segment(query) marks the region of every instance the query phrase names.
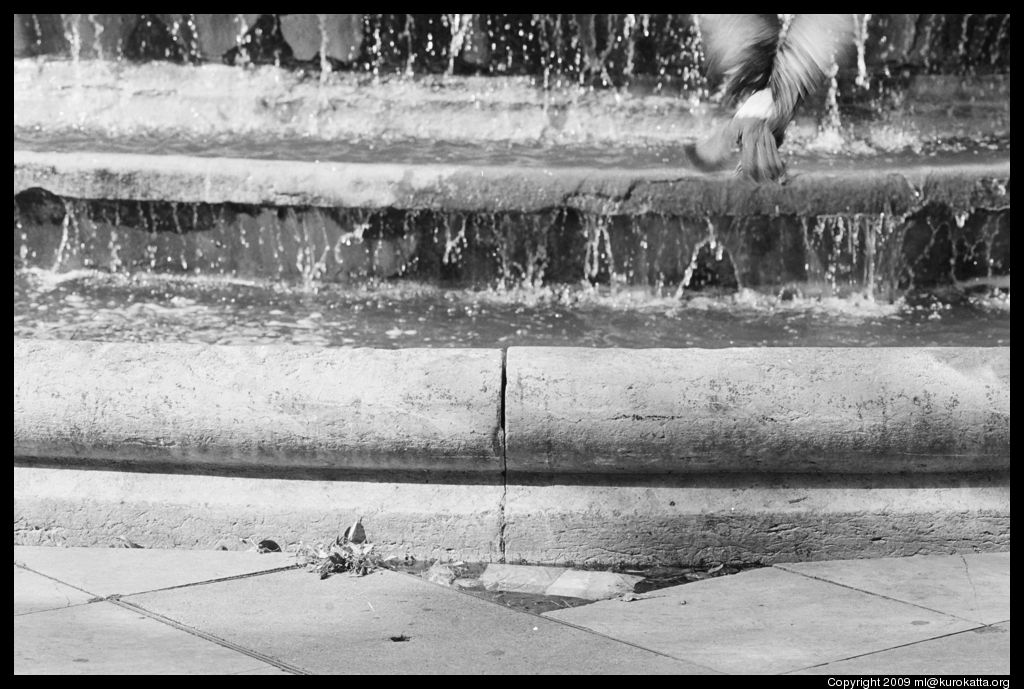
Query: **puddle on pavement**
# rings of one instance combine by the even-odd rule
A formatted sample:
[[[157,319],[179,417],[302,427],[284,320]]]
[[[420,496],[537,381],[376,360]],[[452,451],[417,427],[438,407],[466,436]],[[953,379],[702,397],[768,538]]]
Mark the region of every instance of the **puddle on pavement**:
[[[449,587],[478,598],[513,609],[538,615],[559,609],[577,607],[595,602],[587,598],[499,589],[480,581],[489,563],[478,563],[426,561],[390,559],[383,564],[388,569],[414,575],[436,584]],[[642,577],[630,590],[606,598],[641,599],[648,593],[665,588],[728,575],[762,566],[758,565],[713,564],[706,567],[683,567],[657,566],[645,568],[561,568],[581,572],[604,572]],[[523,569],[533,569],[524,564]]]

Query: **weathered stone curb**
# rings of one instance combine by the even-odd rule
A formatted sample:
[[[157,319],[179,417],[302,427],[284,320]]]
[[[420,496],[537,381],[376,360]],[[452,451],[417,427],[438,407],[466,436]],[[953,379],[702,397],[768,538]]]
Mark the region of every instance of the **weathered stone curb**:
[[[174,464],[197,468],[205,466],[381,470],[405,469],[501,473],[503,466],[500,410],[502,353],[498,350],[416,349],[386,350],[148,344],[14,340],[14,456],[55,460],[122,462],[134,466]]]
[[[444,349],[385,350],[14,340],[14,457],[139,465],[276,469],[430,470],[441,472],[535,473],[626,474],[750,473],[868,474],[1005,471],[1010,467],[1009,348],[790,348],[642,350],[510,347],[504,371],[500,350]]]
[[[711,562],[772,562],[998,550],[1009,548],[1009,348],[848,349],[596,350],[515,347],[508,350],[502,428],[502,353],[497,350],[375,350],[15,341],[15,543],[108,546],[124,535],[149,547],[237,548],[241,538],[270,537],[292,542],[334,538],[359,516],[383,553],[434,559],[609,564],[695,564]],[[329,478],[290,469],[343,469]]]
[[[777,562],[1008,550],[1010,541],[1010,497],[1009,474],[982,475],[900,474],[873,475],[760,475],[674,477],[652,476],[645,482],[615,476],[593,477],[585,484],[530,481],[509,484],[504,502],[502,535],[506,560],[540,563],[577,562],[634,563]]]
[[[560,167],[312,162],[107,153],[66,153],[14,151],[14,193],[37,187],[71,198],[362,208],[432,209],[459,211],[536,211],[563,207],[604,214],[660,213],[696,217],[707,214],[808,216],[841,213],[908,213],[930,202],[948,204],[956,210],[1009,208],[1010,161],[1005,156],[973,164],[910,166],[861,161],[849,168],[825,168],[808,163],[787,185],[758,185],[728,172],[708,174],[685,168],[625,170]]]
[[[586,477],[584,484],[564,475],[506,484],[430,477],[428,481],[283,479],[14,466],[14,536],[16,545],[122,546],[122,536],[148,547],[207,549],[247,549],[242,538],[271,538],[281,543],[332,541],[359,516],[379,553],[425,559],[562,564],[695,564],[721,562],[763,563],[1009,550],[1010,540],[1010,490],[1008,474],[831,476],[730,476],[650,477],[644,482],[612,475]]]
[[[243,538],[271,538],[281,543],[316,543],[336,538],[361,516],[378,553],[421,558],[449,558],[483,561],[500,559],[503,487],[497,482],[451,482],[284,479],[86,469],[14,467],[15,539],[17,544],[101,546],[121,544],[122,535],[148,548],[244,549],[250,546]]]
[[[805,348],[612,350],[584,348],[510,348],[507,355],[506,454],[509,472],[622,472],[688,473],[692,472],[813,473],[967,472],[1009,469],[1010,448],[1010,348]]]

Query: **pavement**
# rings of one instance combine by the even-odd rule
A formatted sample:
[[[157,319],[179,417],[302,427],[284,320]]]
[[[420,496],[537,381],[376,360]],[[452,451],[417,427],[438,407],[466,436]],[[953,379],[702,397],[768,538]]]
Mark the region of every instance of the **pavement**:
[[[411,574],[381,569],[364,576],[337,574],[324,579],[295,565],[294,557],[284,553],[14,546],[14,673],[19,674],[646,674],[1007,675],[1010,671],[1010,553],[828,561],[782,564],[535,614],[501,605]],[[518,577],[504,568],[497,573],[505,581]]]

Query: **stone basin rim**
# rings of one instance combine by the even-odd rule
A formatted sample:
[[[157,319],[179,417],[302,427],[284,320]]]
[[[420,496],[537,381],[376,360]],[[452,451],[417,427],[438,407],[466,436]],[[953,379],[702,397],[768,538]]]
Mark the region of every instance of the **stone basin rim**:
[[[15,458],[23,462],[66,460],[70,465],[181,466],[303,470],[460,472],[491,477],[538,474],[913,474],[1003,472],[1009,469],[1009,347],[648,349],[630,350],[542,347],[495,349],[328,349],[294,346],[242,346],[26,340],[15,338]]]
[[[323,207],[428,209],[462,211],[539,211],[565,207],[604,214],[665,213],[675,215],[809,215],[855,213],[909,213],[929,202],[947,203],[959,210],[1009,208],[1010,165],[1008,156],[971,164],[895,166],[866,162],[855,167],[804,169],[785,185],[757,185],[726,171],[708,174],[684,167],[629,170],[576,167],[535,167],[510,165],[426,164],[320,162],[112,153],[69,153],[16,150],[14,157],[15,194],[36,186],[70,198]]]

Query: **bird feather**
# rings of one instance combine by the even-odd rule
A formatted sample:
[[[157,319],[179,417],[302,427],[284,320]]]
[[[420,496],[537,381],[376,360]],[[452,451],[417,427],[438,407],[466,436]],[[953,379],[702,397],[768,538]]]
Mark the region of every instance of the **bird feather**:
[[[779,15],[742,14],[738,15],[700,15],[698,20],[704,45],[709,79],[721,78],[725,105],[734,106],[741,102],[730,123],[694,145],[691,157],[699,169],[716,169],[729,157],[738,140],[741,150],[741,170],[756,181],[778,180],[786,171],[778,149],[798,104],[825,82],[833,65],[852,42],[854,28],[853,15],[846,14],[793,15],[785,28]]]
[[[722,77],[725,105],[735,105],[737,101],[750,93],[767,87],[775,58],[781,24],[778,15],[764,14],[704,14],[699,17],[701,36],[705,50],[708,75],[714,80]]]
[[[841,52],[852,43],[854,23],[851,14],[799,14],[794,16],[775,54],[774,65],[771,70],[770,85],[778,117],[786,118],[784,122],[772,123],[775,127],[787,125],[797,105],[824,82],[834,62],[842,57]]]

